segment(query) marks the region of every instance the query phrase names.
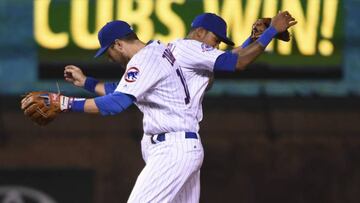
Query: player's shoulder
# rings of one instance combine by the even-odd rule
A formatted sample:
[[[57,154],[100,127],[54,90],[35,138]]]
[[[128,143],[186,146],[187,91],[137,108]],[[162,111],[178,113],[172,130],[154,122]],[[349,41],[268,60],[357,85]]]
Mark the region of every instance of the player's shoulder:
[[[157,40],[158,41],[153,40],[153,41],[148,42],[144,48],[143,48],[137,53],[132,57],[128,64],[128,65],[132,66],[136,65],[141,66],[147,66],[150,64],[154,64],[148,62],[153,61],[159,60],[159,58],[162,58],[162,55],[165,49],[166,49],[166,45]]]
[[[131,61],[135,60],[138,61],[142,61],[139,59],[144,59],[144,57],[149,56],[147,57],[154,58],[154,56],[156,56],[160,55],[166,47],[166,46],[159,41],[151,40],[153,41],[149,41],[144,48],[142,48],[139,52],[134,55]]]
[[[162,54],[166,48],[166,47],[167,46],[160,41],[158,40],[154,41],[156,40],[150,42],[143,48],[142,53],[144,55],[151,55],[151,57],[154,57],[162,55]]]
[[[169,43],[172,44],[180,46],[186,46],[186,47],[190,46],[197,47],[201,47],[202,42],[192,39],[187,38],[183,38],[181,39],[177,39]]]
[[[219,50],[205,43],[201,42],[197,40],[185,38],[183,39],[178,39],[171,42],[169,43],[172,44],[173,44],[174,48],[177,47],[184,52],[206,52],[215,51],[219,51]]]

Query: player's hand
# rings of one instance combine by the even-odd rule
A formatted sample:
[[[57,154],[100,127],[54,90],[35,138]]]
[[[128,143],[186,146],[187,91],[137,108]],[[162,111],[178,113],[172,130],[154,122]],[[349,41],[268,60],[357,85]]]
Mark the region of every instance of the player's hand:
[[[86,78],[82,71],[79,67],[73,65],[69,65],[65,67],[64,72],[64,76],[65,80],[72,83],[76,86],[80,87],[84,87],[85,82]]]
[[[285,12],[280,12],[275,16],[272,18],[271,22],[271,26],[273,26],[277,31],[279,33],[286,31],[287,29],[296,24],[297,24],[297,21],[291,15],[288,11],[283,11]]]

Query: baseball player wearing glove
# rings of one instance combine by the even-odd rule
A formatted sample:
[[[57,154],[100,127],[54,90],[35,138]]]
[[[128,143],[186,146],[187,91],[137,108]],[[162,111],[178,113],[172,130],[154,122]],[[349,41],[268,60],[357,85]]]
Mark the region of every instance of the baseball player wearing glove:
[[[46,125],[61,112],[69,111],[91,113],[99,113],[103,115],[113,115],[121,112],[132,104],[136,105],[143,114],[143,128],[144,134],[141,143],[143,155],[146,164],[138,177],[128,200],[129,203],[148,202],[193,202],[197,201],[196,197],[189,196],[190,199],[184,199],[183,194],[187,194],[184,185],[192,185],[193,177],[198,177],[203,158],[203,149],[200,137],[198,133],[199,128],[196,116],[189,107],[191,100],[186,89],[186,84],[181,70],[170,50],[158,41],[151,41],[146,44],[139,40],[129,24],[123,21],[112,21],[107,24],[99,31],[98,36],[101,47],[97,53],[96,58],[106,52],[109,59],[120,64],[127,69],[121,79],[112,92],[108,92],[108,94],[90,99],[68,97],[60,94],[44,92],[32,92],[25,96],[21,103],[21,107],[26,115],[40,125]],[[85,88],[93,92],[97,90],[97,84],[87,79],[79,81]],[[76,77],[67,66],[65,73],[67,80],[72,80],[71,74]],[[106,91],[104,87],[102,91]]]

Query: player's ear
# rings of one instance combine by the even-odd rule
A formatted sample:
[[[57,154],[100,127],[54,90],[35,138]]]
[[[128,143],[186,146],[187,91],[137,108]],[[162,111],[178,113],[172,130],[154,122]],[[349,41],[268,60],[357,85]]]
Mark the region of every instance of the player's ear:
[[[202,39],[205,37],[208,31],[203,28],[200,27],[196,29],[195,34],[197,38]]]
[[[124,48],[124,41],[117,39],[116,39],[114,43],[114,48],[118,50],[123,50]]]

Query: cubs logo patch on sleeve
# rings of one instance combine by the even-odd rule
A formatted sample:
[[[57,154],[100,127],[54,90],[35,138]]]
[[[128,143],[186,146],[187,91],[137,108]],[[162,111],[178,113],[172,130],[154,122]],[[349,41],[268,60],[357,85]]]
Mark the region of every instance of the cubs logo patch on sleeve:
[[[125,81],[128,82],[135,82],[137,80],[139,72],[140,72],[138,68],[134,67],[132,67],[128,69],[125,74]]]
[[[211,46],[207,44],[203,43],[201,44],[202,50],[203,52],[208,51],[214,50],[214,47]]]

